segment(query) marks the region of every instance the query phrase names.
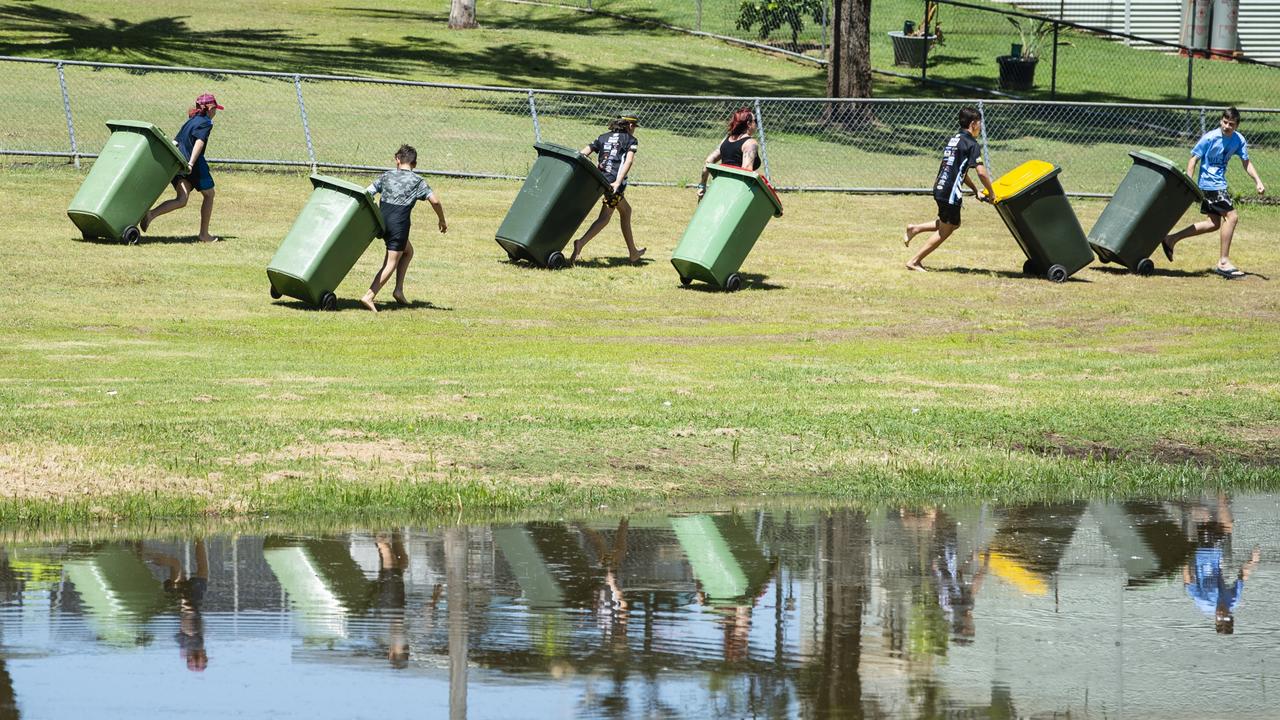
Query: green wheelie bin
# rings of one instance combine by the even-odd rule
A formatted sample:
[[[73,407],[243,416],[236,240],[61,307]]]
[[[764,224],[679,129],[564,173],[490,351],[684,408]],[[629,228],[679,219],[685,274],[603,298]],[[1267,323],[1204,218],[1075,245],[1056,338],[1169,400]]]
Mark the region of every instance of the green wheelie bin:
[[[575,150],[555,144],[538,142],[534,146],[538,156],[494,238],[513,261],[523,259],[542,267],[556,269],[564,266],[566,262],[562,250],[592,209],[610,189],[610,184],[594,164]]]
[[[187,161],[173,143],[154,125],[143,122],[112,120],[105,123],[112,132],[67,210],[67,214],[86,240],[97,237],[124,241],[134,245],[140,238],[140,232],[137,226],[174,177],[187,167]]]
[[[271,296],[277,299],[283,295],[299,299],[326,310],[336,309],[336,296],[334,292],[374,238],[384,235],[385,229],[379,207],[363,187],[339,179],[320,175],[312,175],[313,192],[271,261],[267,269]]]
[[[743,285],[738,270],[770,219],[783,215],[782,204],[767,180],[757,172],[734,166],[707,164],[711,179],[705,193],[673,254],[671,261],[685,286],[698,279],[730,292],[738,290]]]
[[[1195,182],[1170,160],[1149,151],[1134,151],[1129,153],[1133,160],[1132,166],[1089,233],[1088,239],[1099,260],[1105,263],[1115,262],[1141,275],[1149,274],[1155,267],[1150,257],[1165,237],[1191,205],[1203,201],[1203,195]]]
[[[1023,267],[1023,273],[1030,275],[1040,275],[1059,283],[1091,263],[1094,257],[1082,228],[1057,178],[1061,168],[1043,161],[1031,160],[1022,164],[993,182],[995,207],[1016,241],[1028,258]]]

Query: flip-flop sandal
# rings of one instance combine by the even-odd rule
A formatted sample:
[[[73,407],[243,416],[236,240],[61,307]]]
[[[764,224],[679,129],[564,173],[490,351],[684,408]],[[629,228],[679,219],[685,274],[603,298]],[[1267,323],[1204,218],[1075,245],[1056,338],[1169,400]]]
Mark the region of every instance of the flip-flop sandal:
[[[1174,250],[1173,246],[1169,244],[1165,241],[1161,241],[1161,247],[1168,261],[1172,262],[1174,258]]]
[[[1245,277],[1248,274],[1234,267],[1229,268],[1215,267],[1214,271],[1222,277],[1226,279],[1237,279]]]

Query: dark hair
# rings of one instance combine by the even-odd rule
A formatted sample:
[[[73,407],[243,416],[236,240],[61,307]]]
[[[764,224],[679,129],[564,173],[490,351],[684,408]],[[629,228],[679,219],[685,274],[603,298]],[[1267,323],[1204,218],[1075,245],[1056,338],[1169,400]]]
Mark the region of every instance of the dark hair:
[[[417,152],[413,146],[404,143],[396,152],[394,156],[397,161],[403,163],[416,166]]]
[[[1221,118],[1230,120],[1236,123],[1240,123],[1240,111],[1234,106],[1227,106],[1222,113]]]
[[[619,117],[610,121],[608,125],[608,130],[611,132],[628,132],[631,125],[635,124],[635,121],[627,118]]]
[[[728,136],[734,136],[739,135],[746,131],[750,123],[755,121],[754,115],[751,109],[746,107],[741,107],[734,112],[729,121],[728,126]]]
[[[958,118],[960,129],[967,129],[973,122],[981,120],[981,115],[978,110],[970,106],[966,106],[960,110]]]

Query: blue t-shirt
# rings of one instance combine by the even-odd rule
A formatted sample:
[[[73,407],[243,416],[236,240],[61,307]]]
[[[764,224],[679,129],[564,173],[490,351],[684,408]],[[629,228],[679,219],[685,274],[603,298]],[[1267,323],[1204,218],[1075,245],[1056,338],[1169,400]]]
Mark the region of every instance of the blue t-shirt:
[[[1248,160],[1247,143],[1243,135],[1237,131],[1229,138],[1224,138],[1221,129],[1217,128],[1204,134],[1191,151],[1194,156],[1200,158],[1200,166],[1197,181],[1198,185],[1202,190],[1221,191],[1227,189],[1226,174],[1227,164],[1231,156],[1237,155],[1243,160]]]
[[[1195,552],[1195,571],[1191,583],[1185,585],[1186,592],[1204,614],[1214,616],[1219,603],[1229,612],[1233,612],[1239,604],[1244,585],[1243,579],[1238,578],[1231,585],[1227,585],[1221,568],[1222,552],[1219,548],[1197,548]]]
[[[190,160],[196,140],[204,140],[206,144],[206,151],[213,123],[209,117],[202,115],[195,115],[187,120],[175,136],[175,142],[182,155]],[[203,151],[197,163],[205,163],[205,155]]]

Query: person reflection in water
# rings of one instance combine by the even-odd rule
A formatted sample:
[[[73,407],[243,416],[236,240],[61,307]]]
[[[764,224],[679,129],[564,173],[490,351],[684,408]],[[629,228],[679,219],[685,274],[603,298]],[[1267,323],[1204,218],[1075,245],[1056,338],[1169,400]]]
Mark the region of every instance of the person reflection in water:
[[[935,519],[935,547],[931,567],[939,604],[950,628],[954,641],[961,644],[970,643],[975,634],[974,613],[975,599],[985,578],[989,563],[989,552],[983,552],[980,563],[977,549],[972,550],[966,558],[961,558],[958,549],[957,523],[944,513],[938,512]]]
[[[388,611],[388,645],[387,658],[392,668],[401,669],[407,667],[410,656],[408,637],[404,616],[406,597],[404,573],[408,566],[408,558],[400,532],[378,533],[375,540],[379,556],[379,570],[375,590],[374,607]]]
[[[203,622],[201,608],[208,584],[208,553],[203,539],[195,540],[194,549],[196,567],[193,573],[187,573],[177,558],[164,553],[149,554],[149,559],[168,569],[168,575],[163,584],[165,592],[177,598],[179,613],[179,631],[174,635],[181,657],[185,660],[188,671],[201,672],[208,667],[208,657],[205,647]]]
[[[1222,566],[1230,554],[1231,539],[1234,527],[1228,499],[1220,493],[1215,505],[1203,502],[1192,507],[1187,514],[1195,535],[1196,549],[1183,570],[1184,589],[1204,615],[1214,617],[1215,629],[1219,634],[1232,634],[1234,630],[1234,612],[1240,601],[1244,585],[1260,561],[1260,546],[1253,547],[1249,560],[1240,567],[1233,582],[1228,583]]]

